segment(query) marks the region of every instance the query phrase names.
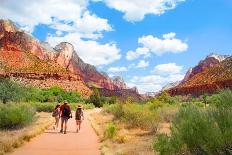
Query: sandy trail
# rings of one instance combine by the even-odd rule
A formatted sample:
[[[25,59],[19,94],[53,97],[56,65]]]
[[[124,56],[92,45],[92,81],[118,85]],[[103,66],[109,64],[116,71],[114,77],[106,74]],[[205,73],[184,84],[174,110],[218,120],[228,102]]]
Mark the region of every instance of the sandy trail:
[[[76,127],[74,118],[70,119],[69,120],[68,125],[68,129],[67,134],[65,134],[59,133],[59,130],[53,130],[52,127],[51,127],[42,134],[38,136],[33,139],[28,143],[17,149],[11,154],[14,155],[100,155],[100,145],[99,140],[91,125],[90,120],[89,122],[88,117],[91,112],[91,110],[89,111],[84,111],[85,116],[85,120],[82,122],[82,126],[81,130],[77,133],[74,131],[76,131]]]

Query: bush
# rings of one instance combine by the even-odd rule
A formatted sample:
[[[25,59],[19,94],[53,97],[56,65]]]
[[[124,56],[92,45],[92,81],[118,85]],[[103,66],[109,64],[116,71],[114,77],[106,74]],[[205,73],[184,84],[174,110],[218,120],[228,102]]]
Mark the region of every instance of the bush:
[[[132,104],[125,104],[123,108],[124,115],[123,116],[122,120],[127,123],[130,127],[139,127],[145,129],[150,129],[154,131],[157,129],[158,122],[159,118],[158,113],[155,111],[151,111],[146,107],[144,105]]]
[[[112,123],[108,123],[107,126],[107,127],[104,134],[104,138],[107,139],[111,139],[115,137],[117,133],[117,129],[116,124]]]
[[[83,109],[92,109],[96,107],[91,103],[70,103],[71,109],[75,111],[77,107],[79,104],[82,105]]]
[[[69,102],[81,102],[84,100],[80,97],[82,96],[76,92],[68,92],[62,89],[63,88],[56,87],[52,87],[48,89],[29,88],[27,88],[25,99],[28,103],[29,101],[36,102],[58,102],[58,103],[63,101],[66,100]]]
[[[122,104],[114,104],[110,105],[108,104],[104,104],[104,106],[103,107],[106,112],[112,113],[115,117],[117,119],[121,119],[123,116],[124,115],[123,106]]]
[[[193,106],[187,106],[182,108],[175,118],[172,125],[171,130],[171,136],[169,137],[165,135],[159,135],[158,140],[154,143],[154,147],[162,154],[179,154],[191,152],[189,153],[193,154],[227,154],[230,149],[231,149],[232,145],[232,110],[223,108],[219,109],[215,108],[211,108],[206,110],[203,110]]]
[[[42,103],[36,102],[38,103],[31,103],[32,106],[34,106],[37,112],[52,112],[55,107],[57,104],[55,103]]]
[[[150,129],[148,130],[156,131],[159,120],[160,119],[159,114],[157,111],[153,110],[149,110],[149,107],[145,105],[135,104],[115,104],[111,105],[105,105],[104,108],[106,112],[108,112],[112,113],[115,117],[115,118],[124,122],[130,127],[137,127],[145,129]]]
[[[12,129],[25,126],[26,125],[32,122],[34,118],[35,114],[35,110],[32,106],[25,104],[8,104],[6,105],[0,105],[0,128],[5,129]]]
[[[24,89],[18,84],[11,80],[7,78],[0,78],[0,99],[4,104],[8,102],[9,101],[19,101],[20,99],[23,95]]]
[[[92,103],[96,106],[94,107],[103,107],[104,104],[115,104],[119,101],[118,100],[116,96],[111,97],[107,97],[101,96],[99,91],[96,87],[93,91],[93,93],[90,97],[89,100],[87,100],[88,103]]]

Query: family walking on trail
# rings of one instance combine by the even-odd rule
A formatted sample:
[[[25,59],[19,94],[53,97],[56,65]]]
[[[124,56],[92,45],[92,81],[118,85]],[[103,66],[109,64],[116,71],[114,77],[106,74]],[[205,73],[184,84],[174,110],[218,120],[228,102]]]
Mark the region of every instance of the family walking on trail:
[[[53,129],[58,129],[59,121],[61,118],[61,124],[60,133],[62,133],[66,134],[67,132],[67,124],[69,119],[72,118],[72,113],[71,108],[68,102],[67,101],[63,101],[65,102],[61,105],[58,104],[53,111],[52,115],[55,119],[55,126],[54,124]],[[81,105],[78,105],[75,114],[76,125],[77,127],[76,132],[80,131],[81,127],[82,120],[84,120],[84,116],[83,112],[82,107]]]

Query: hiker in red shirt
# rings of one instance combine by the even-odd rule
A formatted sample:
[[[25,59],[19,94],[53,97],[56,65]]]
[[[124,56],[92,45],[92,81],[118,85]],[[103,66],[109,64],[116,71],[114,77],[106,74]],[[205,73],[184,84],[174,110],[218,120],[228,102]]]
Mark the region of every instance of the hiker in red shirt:
[[[65,134],[66,134],[67,128],[67,123],[69,118],[73,118],[72,117],[71,109],[67,101],[63,101],[65,102],[60,106],[61,116],[61,128],[60,132],[63,133],[63,125],[65,122],[64,133]]]

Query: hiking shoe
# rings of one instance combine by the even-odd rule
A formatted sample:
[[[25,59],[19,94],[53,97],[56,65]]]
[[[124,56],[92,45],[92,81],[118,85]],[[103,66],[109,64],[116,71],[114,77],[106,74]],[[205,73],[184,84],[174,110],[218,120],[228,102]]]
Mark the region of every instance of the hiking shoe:
[[[61,129],[60,132],[61,133],[64,131]]]

